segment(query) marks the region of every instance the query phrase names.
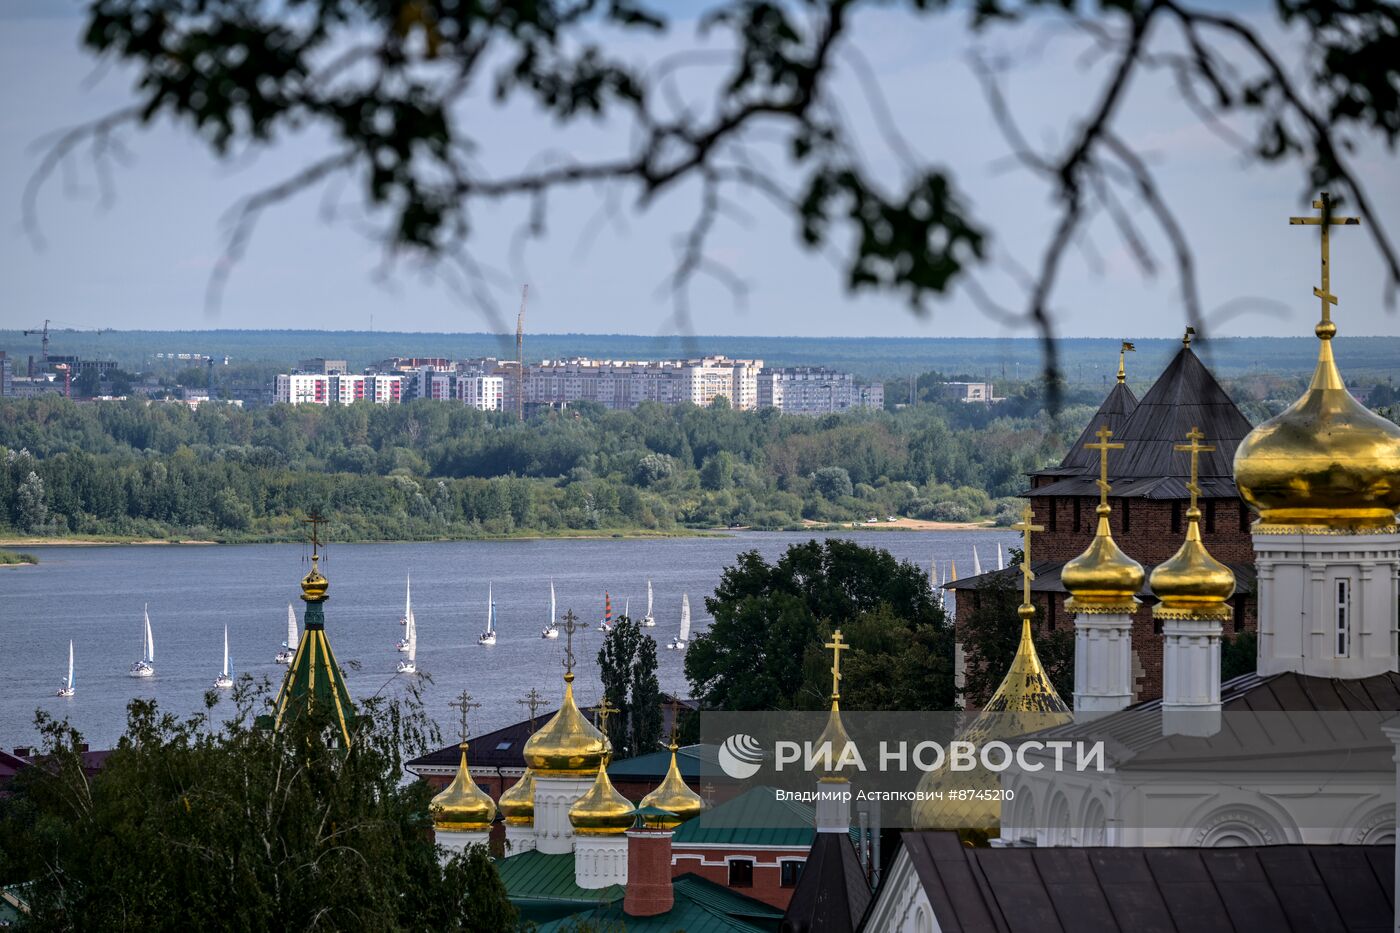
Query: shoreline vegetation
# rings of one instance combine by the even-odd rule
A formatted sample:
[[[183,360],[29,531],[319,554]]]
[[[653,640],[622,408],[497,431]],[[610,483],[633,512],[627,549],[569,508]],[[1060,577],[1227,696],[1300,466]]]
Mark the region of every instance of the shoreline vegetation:
[[[15,567],[36,565],[39,561],[33,554],[0,549],[0,567]],[[7,544],[10,542],[0,542]]]

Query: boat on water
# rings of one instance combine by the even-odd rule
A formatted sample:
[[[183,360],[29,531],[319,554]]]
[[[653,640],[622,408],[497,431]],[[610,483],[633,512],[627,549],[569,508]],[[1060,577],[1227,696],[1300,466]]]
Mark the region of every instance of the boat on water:
[[[155,674],[153,634],[147,605],[143,608],[144,620],[142,658],[133,664],[129,670],[129,676],[136,677],[151,677]]]
[[[416,645],[417,641],[416,630],[416,620],[410,611],[407,615],[406,631],[407,649],[407,657],[399,662],[397,666],[397,672],[401,674],[416,674]]]
[[[683,594],[681,612],[680,629],[677,637],[669,642],[667,649],[684,651],[688,646],[691,627],[691,613],[688,594]]]
[[[645,615],[640,619],[640,625],[644,627],[655,627],[656,623],[653,613],[653,593],[652,582],[648,578],[647,585],[647,606]]]
[[[73,697],[75,693],[74,662],[74,645],[72,640],[70,640],[67,677],[55,694],[59,697]]]
[[[610,593],[605,590],[605,601],[603,617],[600,622],[600,626],[604,632],[610,631],[612,624],[612,610],[611,606]]]
[[[404,613],[399,622],[405,627],[404,637],[396,643],[396,647],[399,652],[409,651],[409,642],[408,633],[413,623],[413,611],[411,605],[411,574],[406,579],[406,600]]]
[[[488,584],[488,613],[486,629],[478,636],[478,644],[484,646],[494,646],[497,640],[496,625],[496,606],[491,585]]]
[[[560,636],[557,626],[557,611],[555,591],[552,579],[550,585],[550,610],[547,624],[541,632],[541,637],[545,639],[556,639]]]
[[[299,638],[295,614],[292,604],[288,604],[287,611],[287,626],[286,639],[283,643],[275,658],[276,663],[291,665],[294,658]]]
[[[225,624],[224,629],[223,654],[223,665],[221,673],[214,679],[213,686],[217,689],[230,689],[233,685],[233,669],[229,653],[227,627]]]

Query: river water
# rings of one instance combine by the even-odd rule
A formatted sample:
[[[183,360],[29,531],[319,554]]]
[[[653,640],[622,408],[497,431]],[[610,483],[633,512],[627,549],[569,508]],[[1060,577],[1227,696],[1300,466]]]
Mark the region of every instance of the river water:
[[[564,639],[542,640],[552,577],[561,614],[569,607],[590,624],[602,618],[604,591],[611,593],[614,614],[644,614],[647,579],[653,582],[662,690],[688,695],[681,654],[663,647],[678,629],[682,593],[690,594],[694,632],[704,631],[708,618],[704,601],[738,553],[755,548],[771,561],[811,534],[744,532],[722,537],[655,539],[569,539],[333,545],[324,567],[332,595],[326,606],[327,632],[355,698],[402,689],[395,671],[406,575],[411,574],[418,633],[418,669],[433,677],[425,695],[429,710],[443,726],[455,720],[446,703],[466,687],[481,704],[472,731],[487,731],[524,718],[518,699],[535,686],[553,707],[560,697]],[[234,669],[278,682],[286,669],[273,659],[285,635],[286,605],[293,602],[301,619],[298,581],[306,570],[300,545],[125,546],[33,547],[38,566],[0,569],[0,747],[30,745],[37,737],[32,723],[36,708],[70,720],[94,748],[109,747],[123,732],[126,702],[133,697],[154,697],[163,709],[182,715],[196,711],[221,664],[223,628],[227,624]],[[994,565],[997,546],[1016,544],[1016,535],[1002,531],[856,532],[838,535],[919,563],[956,561],[964,576],[971,571],[974,544],[986,569]],[[600,696],[596,659],[601,636],[595,628],[575,636],[580,702],[592,703]],[[147,603],[154,629],[156,676],[131,679],[127,668],[140,657],[142,609]],[[485,623],[488,582],[497,602],[499,638],[494,649],[475,644]],[[75,642],[77,696],[59,699],[54,694],[65,672],[69,639]]]

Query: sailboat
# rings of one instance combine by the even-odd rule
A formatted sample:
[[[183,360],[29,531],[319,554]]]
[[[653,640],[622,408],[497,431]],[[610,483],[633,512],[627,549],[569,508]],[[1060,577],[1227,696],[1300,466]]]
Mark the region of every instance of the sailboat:
[[[604,614],[600,624],[603,631],[610,631],[612,624],[612,610],[611,605],[610,594],[605,590],[605,599]]]
[[[416,674],[416,620],[410,611],[407,616],[406,632],[407,636],[407,658],[398,662],[397,672],[404,674]]]
[[[276,663],[286,664],[290,665],[295,657],[295,653],[299,639],[296,620],[293,606],[289,603],[287,610],[287,629],[286,638],[275,658]]]
[[[147,604],[144,610],[144,624],[142,658],[133,664],[128,672],[131,677],[150,677],[155,674],[153,637]]]
[[[647,587],[647,607],[646,612],[640,621],[641,626],[646,627],[655,627],[656,623],[653,614],[653,597],[652,582],[648,578]]]
[[[551,579],[550,586],[550,609],[547,624],[541,632],[541,637],[545,639],[557,639],[559,634],[556,622],[557,616],[557,612],[555,592],[553,581]]]
[[[974,576],[979,576],[982,574],[982,570],[978,553],[975,544],[973,547],[973,572]]]
[[[484,646],[494,646],[496,642],[496,609],[491,585],[488,583],[488,614],[486,630],[479,635],[478,644]]]
[[[230,689],[233,685],[233,671],[229,654],[227,626],[224,626],[223,665],[222,672],[214,679],[213,686],[218,689]]]
[[[401,652],[409,651],[409,641],[408,632],[412,627],[414,619],[411,604],[411,575],[406,577],[406,600],[404,613],[400,620],[400,624],[405,626],[404,638],[398,641],[396,645],[397,650]]]
[[[668,649],[684,651],[687,647],[690,636],[691,616],[688,594],[683,594],[681,611],[680,630],[677,638],[668,643]]]
[[[1002,547],[1000,542],[997,543],[997,570],[1000,571],[1004,570],[1004,565]]]
[[[70,641],[67,678],[60,687],[56,694],[59,697],[72,697],[75,693],[74,662],[74,651],[73,640]]]

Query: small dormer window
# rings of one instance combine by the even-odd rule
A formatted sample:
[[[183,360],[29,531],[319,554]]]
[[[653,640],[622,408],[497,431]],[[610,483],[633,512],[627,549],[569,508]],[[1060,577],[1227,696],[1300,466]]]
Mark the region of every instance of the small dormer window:
[[[1350,605],[1350,578],[1343,578],[1335,581],[1335,587],[1336,653],[1337,657],[1349,657],[1350,651],[1351,620]]]

